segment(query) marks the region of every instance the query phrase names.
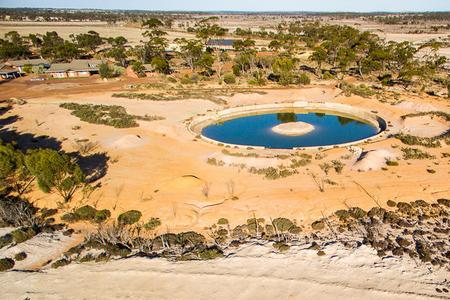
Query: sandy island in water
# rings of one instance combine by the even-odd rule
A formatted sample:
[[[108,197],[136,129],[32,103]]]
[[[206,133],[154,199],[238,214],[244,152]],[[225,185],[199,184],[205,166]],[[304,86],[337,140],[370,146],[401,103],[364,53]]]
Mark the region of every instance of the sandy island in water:
[[[272,131],[278,134],[290,136],[297,136],[304,135],[312,131],[316,128],[312,125],[304,122],[293,122],[283,123],[272,127]]]

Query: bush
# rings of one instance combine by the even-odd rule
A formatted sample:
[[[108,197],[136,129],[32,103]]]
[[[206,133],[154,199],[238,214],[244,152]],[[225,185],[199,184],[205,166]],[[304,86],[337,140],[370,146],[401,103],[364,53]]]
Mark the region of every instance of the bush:
[[[0,272],[3,272],[13,268],[15,264],[14,260],[10,258],[2,258],[4,259],[0,259]]]
[[[387,203],[388,206],[391,207],[396,207],[397,205],[397,203],[396,202],[392,200],[388,200]]]
[[[435,157],[426,152],[419,150],[421,149],[413,148],[401,148],[401,149],[403,153],[403,157],[405,160],[416,159],[434,159]]]
[[[18,244],[26,241],[30,239],[36,235],[36,232],[31,228],[19,228],[21,229],[17,229],[12,232],[11,233],[13,240],[16,244]]]
[[[398,166],[399,164],[397,161],[387,160],[386,163],[387,166]]]
[[[58,260],[53,263],[52,263],[51,267],[55,269],[61,267],[68,265],[72,262],[71,261],[67,259],[63,258],[63,259]]]
[[[99,66],[99,73],[102,79],[103,78],[112,78],[117,76],[118,75],[114,68],[112,67],[107,63],[101,63]]]
[[[97,211],[96,211],[95,215],[94,220],[96,223],[101,223],[105,221],[111,217],[111,212],[109,210],[105,209]]]
[[[94,219],[96,215],[97,211],[96,209],[91,206],[87,205],[86,205],[75,210],[75,215],[77,215],[78,219],[81,220],[89,221]]]
[[[284,252],[289,250],[290,248],[290,246],[282,242],[275,242],[273,245],[274,248],[281,252]]]
[[[12,243],[13,242],[13,238],[11,234],[7,234],[5,235],[0,237],[0,249]]]
[[[14,258],[17,261],[21,261],[26,259],[27,258],[27,254],[24,252],[19,252],[21,253],[17,253]]]
[[[62,214],[61,219],[62,221],[71,223],[73,222],[77,222],[79,220],[78,215],[77,215],[74,213],[67,213],[63,215]]]
[[[237,76],[235,77],[240,77],[241,75],[241,68],[237,65],[233,65],[232,67],[233,75]]]
[[[319,231],[324,229],[325,227],[325,222],[321,220],[317,221],[316,221],[311,224],[311,226],[313,230],[317,230]]]
[[[132,69],[135,74],[139,77],[145,77],[144,67],[141,62],[137,61],[132,63]]]
[[[236,82],[236,78],[234,74],[230,73],[227,73],[225,74],[223,79],[226,84],[235,84]]]
[[[329,72],[327,71],[323,74],[322,79],[326,80],[330,80],[334,79],[334,76]]]
[[[306,85],[310,84],[310,79],[308,75],[304,73],[302,73],[299,75],[298,82],[299,84]]]
[[[78,103],[64,103],[59,106],[72,111],[71,114],[77,117],[82,121],[93,124],[101,124],[118,128],[125,128],[138,127],[139,125],[136,121],[138,117],[127,113],[124,107],[115,105],[107,106],[109,105],[76,104]]]
[[[216,247],[211,247],[197,252],[198,257],[203,260],[210,260],[218,258],[223,257],[223,252],[219,249]]]
[[[155,229],[161,225],[161,220],[158,218],[154,218],[152,217],[148,222],[144,224],[144,228],[147,230],[153,230]]]
[[[295,226],[293,222],[290,220],[286,218],[277,218],[272,221],[273,225],[276,229],[277,230],[281,232],[286,232],[290,230],[291,228]]]
[[[130,225],[134,224],[139,221],[142,215],[143,214],[139,211],[135,210],[131,210],[121,214],[118,216],[118,220],[119,224],[124,225]]]
[[[224,218],[220,218],[217,223],[219,225],[225,225],[229,224],[229,223],[228,219]]]

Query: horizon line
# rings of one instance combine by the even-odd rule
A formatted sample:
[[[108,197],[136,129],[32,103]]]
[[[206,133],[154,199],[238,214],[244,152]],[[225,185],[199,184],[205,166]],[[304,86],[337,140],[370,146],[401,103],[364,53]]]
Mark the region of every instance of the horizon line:
[[[404,13],[450,13],[450,9],[448,10],[428,10],[424,11],[418,10],[391,11],[387,10],[373,11],[355,11],[337,10],[333,11],[319,10],[311,10],[307,11],[295,10],[267,10],[263,11],[241,10],[186,10],[182,9],[180,10],[146,9],[113,8],[87,8],[55,7],[1,7],[0,5],[0,9],[55,9],[64,10],[87,10],[110,11],[130,11],[153,12],[166,12],[181,13],[179,12],[188,13],[253,13],[251,14],[260,13],[327,13],[344,13],[367,14],[383,13],[387,14]]]

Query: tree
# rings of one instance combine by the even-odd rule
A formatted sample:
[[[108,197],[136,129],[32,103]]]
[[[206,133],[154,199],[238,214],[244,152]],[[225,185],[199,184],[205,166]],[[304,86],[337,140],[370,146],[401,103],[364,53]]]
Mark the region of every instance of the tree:
[[[34,177],[30,173],[25,164],[24,156],[22,152],[18,150],[17,151],[11,143],[6,145],[0,144],[0,189],[2,193],[6,191],[11,188],[20,195],[26,192],[33,181]]]
[[[50,149],[41,149],[30,151],[25,157],[25,165],[30,172],[37,180],[38,185],[41,190],[46,193],[50,193],[53,189],[63,198],[64,202],[68,202],[73,196],[76,191],[81,188],[85,181],[85,177],[79,165],[72,160],[68,155],[59,153],[58,151]]]
[[[115,59],[115,61],[119,63],[121,66],[125,66],[127,55],[125,47],[125,45],[128,41],[127,39],[122,36],[118,36],[118,37],[108,39],[108,43],[112,45],[112,49],[107,52],[106,55]]]
[[[4,35],[5,39],[0,39],[0,59],[6,59],[26,57],[32,54],[31,53],[27,44],[25,44],[21,36],[15,31],[10,31]]]
[[[286,57],[280,57],[275,60],[272,67],[275,74],[275,75],[279,76],[279,83],[283,85],[288,85],[292,83],[293,83],[294,76],[293,72],[295,64],[294,60],[290,58]]]
[[[97,47],[103,44],[103,40],[97,32],[91,30],[86,33],[75,35],[74,34],[70,35],[70,36],[75,44],[76,43],[78,47],[82,48],[89,52],[94,52]]]
[[[228,29],[223,28],[216,24],[211,24],[212,21],[214,21],[218,20],[218,17],[213,16],[215,17],[211,17],[205,18],[199,21],[195,26],[193,30],[196,34],[196,37],[202,40],[205,45],[211,37],[220,37],[225,35],[228,31]]]
[[[180,38],[182,39],[177,39],[176,41],[179,45],[180,50],[179,53],[180,56],[186,63],[191,69],[193,71],[195,70],[198,65],[198,63],[201,59],[203,55],[203,45],[201,41],[193,39],[189,40],[188,40],[184,38]]]
[[[163,56],[168,43],[167,39],[164,37],[168,34],[160,29],[164,26],[163,22],[156,18],[152,18],[142,22],[142,28],[146,30],[141,34],[148,39],[143,48],[144,52],[143,59],[144,59],[143,63],[150,62],[153,57],[158,56]]]
[[[220,82],[222,80],[223,70],[224,64],[231,60],[229,55],[224,51],[219,49],[218,49],[213,52],[215,56],[215,60],[216,62],[217,68],[216,72]]]
[[[323,63],[326,61],[327,57],[327,53],[323,47],[319,46],[317,47],[315,47],[313,52],[310,57],[311,60],[316,62],[317,64],[317,69],[316,73],[319,74]]]

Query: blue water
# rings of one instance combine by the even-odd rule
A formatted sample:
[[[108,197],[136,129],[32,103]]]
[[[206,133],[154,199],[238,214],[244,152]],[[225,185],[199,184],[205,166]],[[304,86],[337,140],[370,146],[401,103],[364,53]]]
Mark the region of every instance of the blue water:
[[[329,145],[346,143],[370,137],[378,133],[378,128],[368,124],[349,118],[335,115],[318,113],[304,113],[300,114],[290,113],[269,113],[269,114],[246,116],[240,117],[205,127],[202,131],[202,135],[220,142],[233,144],[253,146],[263,146],[267,148],[282,149],[288,149],[296,147],[325,146]],[[311,132],[301,136],[288,136],[282,135],[272,132],[271,128],[282,123],[300,121],[311,124],[316,128]]]

